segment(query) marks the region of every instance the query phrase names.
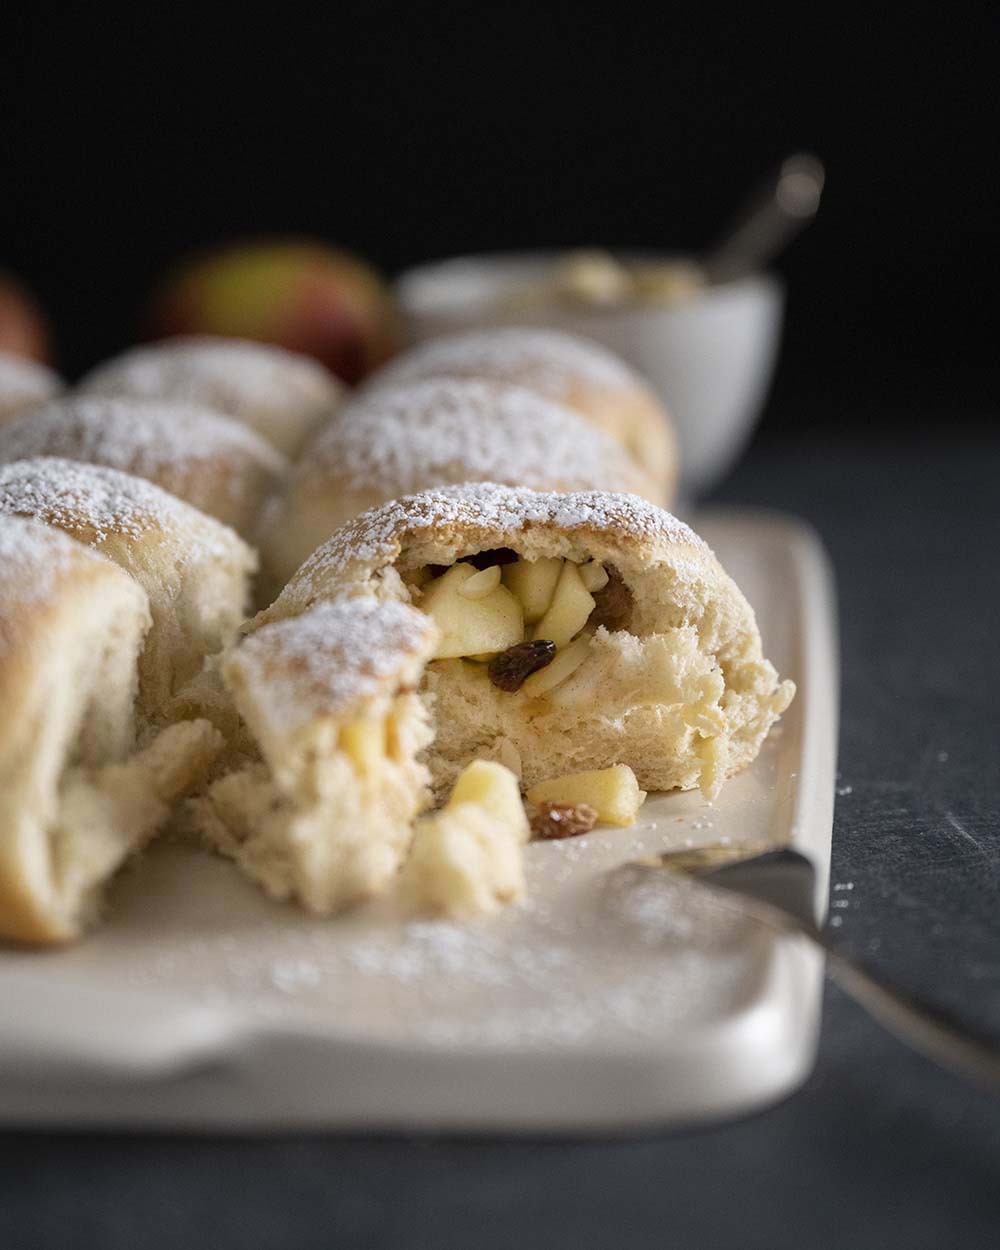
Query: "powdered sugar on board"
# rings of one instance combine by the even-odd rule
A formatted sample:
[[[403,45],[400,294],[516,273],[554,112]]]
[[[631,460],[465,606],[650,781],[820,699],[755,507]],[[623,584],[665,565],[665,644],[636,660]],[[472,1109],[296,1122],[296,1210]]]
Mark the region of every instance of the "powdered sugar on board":
[[[332,469],[339,479],[360,491],[369,486],[393,498],[444,482],[492,481],[541,489],[612,489],[635,492],[645,484],[621,446],[572,411],[523,388],[470,380],[437,379],[379,390],[347,406],[316,436],[300,472],[307,481],[317,470]]]
[[[247,1013],[264,1027],[308,1018],[326,1021],[341,1035],[446,1046],[587,1046],[612,1035],[650,1044],[674,1029],[730,1012],[767,953],[761,933],[698,887],[670,878],[636,882],[608,870],[655,850],[712,840],[715,826],[692,830],[707,809],[696,794],[652,800],[639,827],[623,830],[604,829],[566,842],[533,844],[527,849],[528,903],[490,920],[466,925],[401,915],[388,899],[331,921],[316,920],[265,898],[231,866],[178,847],[158,849],[126,872],[116,888],[111,921],[117,933],[100,963],[111,958],[128,987],[138,993],[180,994],[198,1006]],[[68,953],[90,964],[104,938],[99,933],[91,941],[92,952]],[[184,898],[185,922],[177,924],[177,898]]]
[[[430,341],[408,352],[379,371],[370,382],[368,389],[434,377],[476,377],[520,384],[556,400],[564,399],[581,386],[613,390],[630,389],[640,385],[638,377],[624,362],[601,346],[586,339],[554,330],[518,327],[473,331]]]

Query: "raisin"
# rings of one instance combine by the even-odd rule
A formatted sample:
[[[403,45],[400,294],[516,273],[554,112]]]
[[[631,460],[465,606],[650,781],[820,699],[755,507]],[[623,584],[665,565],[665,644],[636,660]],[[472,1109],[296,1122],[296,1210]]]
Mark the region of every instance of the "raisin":
[[[598,812],[587,803],[563,803],[548,801],[537,804],[531,823],[531,827],[535,837],[546,840],[560,839],[580,835],[591,831],[597,822]]]
[[[594,594],[595,606],[590,617],[590,623],[595,626],[603,626],[612,632],[627,627],[632,615],[633,603],[633,596],[616,569],[608,566],[609,581],[605,586]]]
[[[462,558],[458,562],[471,563],[478,571],[496,565],[504,565],[516,562],[518,557],[517,553],[510,548],[501,548],[482,551]]]
[[[488,666],[488,674],[491,682],[501,690],[511,693],[516,692],[530,675],[549,664],[556,655],[556,644],[550,640],[534,640],[517,644],[498,654],[491,659]]]

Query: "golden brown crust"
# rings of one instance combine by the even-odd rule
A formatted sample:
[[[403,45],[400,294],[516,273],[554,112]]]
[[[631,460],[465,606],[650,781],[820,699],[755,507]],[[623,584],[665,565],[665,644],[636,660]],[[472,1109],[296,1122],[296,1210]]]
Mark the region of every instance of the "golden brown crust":
[[[147,480],[245,535],[254,528],[264,499],[275,490],[287,469],[287,461],[273,446],[246,425],[201,406],[179,402],[72,395],[33,411],[0,429],[0,464],[43,455],[113,468]]]
[[[287,490],[268,507],[259,538],[268,591],[277,592],[306,558],[340,526],[367,509],[427,488],[486,481],[550,491],[605,490],[632,493],[656,500],[659,488],[615,440],[587,422],[579,413],[522,388],[475,380],[433,379],[392,388],[385,387],[348,405],[319,431],[289,478]]]
[[[148,594],[154,622],[142,657],[140,688],[144,711],[151,720],[163,717],[173,695],[200,670],[205,655],[220,649],[236,629],[245,611],[249,579],[256,567],[256,555],[233,530],[146,481],[111,469],[54,458],[37,458],[0,466],[0,515],[29,517],[61,530],[77,541],[105,555],[134,577]]]
[[[607,560],[633,582],[644,573],[670,568],[676,580],[695,586],[729,582],[708,546],[683,522],[636,496],[590,491],[565,494],[538,492],[486,483],[427,491],[374,508],[343,527],[303,564],[271,608],[256,617],[253,626],[301,613],[319,602],[361,595],[393,596],[393,585],[381,577],[386,569],[398,563],[403,570],[429,564],[447,564],[483,550],[509,548],[529,558],[550,555]]]
[[[534,326],[475,330],[427,341],[389,363],[369,379],[365,391],[431,378],[476,378],[520,386],[576,410],[623,445],[648,477],[657,483],[656,503],[670,503],[677,477],[677,445],[669,415],[644,380],[621,359],[602,346],[580,336]]]
[[[345,389],[333,375],[316,361],[273,345],[230,338],[204,336],[176,338],[134,348],[97,367],[80,382],[80,390],[95,394],[180,400],[202,404],[249,425],[286,455],[295,455],[310,430],[333,411],[343,399]]]

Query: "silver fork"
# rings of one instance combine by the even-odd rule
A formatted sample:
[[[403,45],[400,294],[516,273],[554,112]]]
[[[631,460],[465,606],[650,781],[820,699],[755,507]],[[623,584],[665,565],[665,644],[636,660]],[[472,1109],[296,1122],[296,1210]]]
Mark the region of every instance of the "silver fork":
[[[947,1010],[918,998],[841,951],[827,930],[816,925],[814,909],[815,868],[807,857],[789,848],[753,853],[756,848],[713,846],[664,853],[627,864],[627,869],[669,870],[687,874],[726,899],[740,911],[776,931],[802,934],[826,952],[826,970],[833,980],[887,1030],[910,1047],[963,1077],[1000,1093],[1000,1042],[968,1026]]]

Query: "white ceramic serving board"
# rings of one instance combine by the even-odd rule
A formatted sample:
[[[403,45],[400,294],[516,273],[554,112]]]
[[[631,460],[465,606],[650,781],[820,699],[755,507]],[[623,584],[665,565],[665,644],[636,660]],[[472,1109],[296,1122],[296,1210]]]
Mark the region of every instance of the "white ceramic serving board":
[[[757,609],[767,653],[799,686],[797,698],[753,768],[729,782],[714,807],[692,793],[649,798],[638,826],[528,847],[529,903],[466,928],[438,921],[406,922],[385,901],[336,920],[320,921],[265,898],[228,863],[180,846],[155,847],[116,882],[106,927],[71,949],[50,953],[0,951],[0,1122],[237,1130],[288,1127],[565,1131],[608,1130],[718,1117],[751,1110],[785,1095],[805,1078],[813,1062],[822,991],[822,962],[800,939],[778,938],[746,921],[701,887],[658,874],[634,885],[608,871],[647,852],[729,839],[791,842],[813,858],[818,870],[817,905],[825,906],[835,771],[837,671],[831,586],[823,551],[808,530],[780,516],[732,511],[704,514],[697,524]]]

